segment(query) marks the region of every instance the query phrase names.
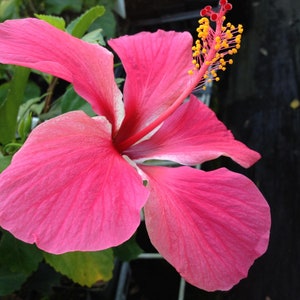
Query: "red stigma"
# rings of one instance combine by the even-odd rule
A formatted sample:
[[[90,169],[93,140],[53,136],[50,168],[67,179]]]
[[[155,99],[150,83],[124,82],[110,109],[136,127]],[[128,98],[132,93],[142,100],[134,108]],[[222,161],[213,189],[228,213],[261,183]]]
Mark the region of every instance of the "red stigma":
[[[212,13],[210,16],[211,21],[216,21],[218,18],[218,14],[216,13]]]
[[[205,16],[209,16],[211,14],[212,8],[210,5],[205,6],[200,12],[200,14],[203,18]]]
[[[224,9],[229,11],[230,10],[232,9],[232,4],[228,3],[227,2],[224,6]]]
[[[228,11],[232,9],[232,4],[231,4],[226,0],[220,0],[219,3],[219,4],[221,7],[219,12],[214,12],[212,8],[212,6],[208,5],[203,8],[200,12],[200,16],[203,17],[209,17],[211,21],[216,22],[220,18]]]
[[[206,10],[204,9],[203,8],[200,12],[200,16],[202,17],[206,16]]]

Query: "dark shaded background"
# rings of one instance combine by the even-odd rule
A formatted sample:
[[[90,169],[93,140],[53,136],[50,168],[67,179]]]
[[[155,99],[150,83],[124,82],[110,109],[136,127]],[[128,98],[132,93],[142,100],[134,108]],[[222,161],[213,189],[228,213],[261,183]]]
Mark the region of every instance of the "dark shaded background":
[[[238,0],[230,2],[235,6],[228,17],[233,24],[242,23],[245,28],[241,49],[229,71],[221,75],[223,80],[214,85],[212,103],[218,115],[239,140],[261,153],[262,159],[254,166],[246,171],[228,160],[224,160],[223,164],[231,169],[245,174],[256,183],[270,204],[272,215],[272,226],[270,244],[267,253],[256,261],[249,273],[248,278],[243,280],[229,292],[207,294],[187,288],[194,293],[191,299],[260,300],[295,300],[300,298],[300,197],[299,193],[300,177],[300,108],[291,106],[292,102],[297,104],[299,98],[300,78],[300,1],[290,0]],[[144,29],[153,31],[159,28],[178,30],[187,30],[193,33],[197,24],[195,13],[205,5],[218,3],[217,1],[191,0],[180,1],[170,0],[155,1],[137,0],[128,0],[126,4],[128,16],[123,28],[130,34]],[[135,299],[161,299],[150,295]],[[163,299],[177,299],[170,295]]]

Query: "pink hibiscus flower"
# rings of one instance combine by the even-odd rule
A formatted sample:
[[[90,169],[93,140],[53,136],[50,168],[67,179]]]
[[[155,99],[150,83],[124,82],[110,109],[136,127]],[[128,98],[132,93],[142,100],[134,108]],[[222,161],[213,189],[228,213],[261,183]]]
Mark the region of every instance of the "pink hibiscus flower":
[[[232,5],[220,0],[220,12],[214,12],[208,5],[202,12],[202,18],[198,29],[199,39],[192,48],[192,36],[188,33],[167,32],[160,30],[154,33],[144,32],[111,40],[109,43],[121,59],[127,74],[123,95],[116,85],[113,70],[113,54],[101,46],[87,43],[36,19],[23,19],[6,21],[0,25],[0,62],[24,66],[52,74],[72,83],[77,93],[90,103],[99,116],[92,118],[81,111],[70,112],[44,122],[34,129],[23,146],[14,156],[11,164],[0,176],[0,225],[18,238],[28,243],[35,243],[40,248],[48,252],[57,254],[72,251],[95,251],[119,245],[131,237],[140,223],[140,211],[144,209],[146,226],[152,243],[166,260],[170,262],[187,281],[198,287],[209,291],[229,289],[247,275],[248,270],[256,258],[265,252],[268,244],[270,224],[269,208],[263,196],[249,179],[223,168],[208,173],[191,167],[225,154],[244,167],[249,167],[260,158],[259,154],[237,141],[210,109],[191,95],[189,101],[183,102],[198,84],[202,85],[207,75],[217,79],[216,69],[225,69],[225,65],[230,62],[225,55],[235,53],[239,45],[241,27],[223,26],[224,14]],[[176,167],[149,166],[148,160],[171,160],[182,166]],[[216,23],[214,30],[209,25],[209,20]]]

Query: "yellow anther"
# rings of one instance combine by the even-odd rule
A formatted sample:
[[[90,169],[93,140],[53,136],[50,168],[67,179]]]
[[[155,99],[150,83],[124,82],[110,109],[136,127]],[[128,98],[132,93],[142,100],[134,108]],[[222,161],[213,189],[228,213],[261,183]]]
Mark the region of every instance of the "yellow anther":
[[[235,41],[235,42],[239,44],[240,42],[241,44],[241,35],[240,34],[236,36]]]
[[[217,20],[215,20],[215,16],[211,17],[211,21],[208,17],[203,17],[198,20],[198,25],[196,32],[198,38],[192,48],[192,61],[194,68],[188,71],[188,74],[192,75],[202,69],[206,69],[205,74],[199,84],[205,90],[204,82],[219,81],[220,79],[217,73],[218,70],[225,71],[227,64],[232,64],[234,60],[227,58],[236,53],[237,53],[241,43],[241,35],[243,31],[243,25],[234,26],[231,22],[224,23],[225,17],[221,11],[217,16]],[[211,22],[215,23],[213,27],[209,26]]]
[[[226,33],[226,37],[227,39],[231,39],[233,36],[233,35],[230,30],[227,30]]]
[[[211,61],[212,64],[216,62],[218,60],[215,56]]]
[[[229,48],[229,43],[228,45],[227,40],[224,40],[221,45],[223,48]]]
[[[200,25],[201,24],[209,24],[209,22],[208,18],[204,17],[203,17],[198,21]]]
[[[215,76],[216,78],[217,74],[215,70],[211,70],[210,73],[214,78]]]

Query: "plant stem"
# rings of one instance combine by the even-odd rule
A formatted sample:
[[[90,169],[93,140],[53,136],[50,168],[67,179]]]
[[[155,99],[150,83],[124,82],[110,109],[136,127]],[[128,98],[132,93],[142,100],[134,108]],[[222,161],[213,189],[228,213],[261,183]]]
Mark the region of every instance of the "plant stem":
[[[48,87],[46,94],[47,95],[45,99],[45,105],[43,110],[43,114],[44,113],[48,112],[51,106],[52,100],[53,95],[55,87],[58,81],[58,79],[57,77],[53,77]]]

